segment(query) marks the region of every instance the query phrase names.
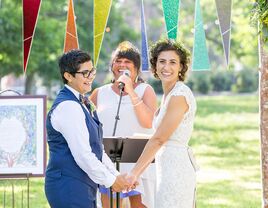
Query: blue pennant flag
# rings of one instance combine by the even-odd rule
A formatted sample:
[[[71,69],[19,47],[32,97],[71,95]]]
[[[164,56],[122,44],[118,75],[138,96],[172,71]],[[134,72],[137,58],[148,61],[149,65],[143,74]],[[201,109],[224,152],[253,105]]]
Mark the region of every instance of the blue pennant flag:
[[[142,71],[149,71],[149,67],[148,52],[148,44],[147,39],[146,26],[144,12],[144,7],[143,0],[141,2],[141,41],[143,42],[141,42],[142,62]]]

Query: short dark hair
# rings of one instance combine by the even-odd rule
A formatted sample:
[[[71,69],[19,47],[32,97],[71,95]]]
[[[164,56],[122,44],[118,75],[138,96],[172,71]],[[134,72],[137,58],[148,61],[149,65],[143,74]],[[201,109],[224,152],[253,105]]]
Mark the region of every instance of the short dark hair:
[[[154,76],[158,79],[160,79],[159,78],[156,71],[157,71],[156,68],[157,60],[160,53],[164,51],[175,51],[177,55],[178,55],[180,59],[180,63],[182,66],[182,70],[181,70],[179,75],[178,76],[178,80],[183,81],[184,81],[186,77],[186,73],[188,70],[188,66],[190,62],[190,52],[185,48],[183,44],[178,41],[171,39],[164,38],[166,39],[161,39],[154,44],[152,46],[150,50],[150,59],[151,69]]]
[[[126,58],[132,61],[137,70],[137,71],[139,75],[140,70],[141,60],[140,52],[139,51],[131,42],[127,41],[124,41],[120,43],[115,51],[113,52],[111,60],[111,66],[115,60],[116,59],[122,58]]]
[[[74,73],[78,71],[80,67],[80,65],[86,62],[91,61],[91,58],[89,54],[81,50],[77,49],[73,49],[65,53],[60,57],[58,62],[60,70],[60,71],[64,84],[67,84],[68,82],[64,77],[64,73],[67,72],[73,75],[74,75]]]

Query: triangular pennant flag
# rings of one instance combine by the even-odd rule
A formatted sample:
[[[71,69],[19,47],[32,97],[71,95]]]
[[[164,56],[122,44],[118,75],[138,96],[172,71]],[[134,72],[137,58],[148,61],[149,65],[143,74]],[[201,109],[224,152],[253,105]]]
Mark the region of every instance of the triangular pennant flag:
[[[94,26],[93,24],[94,30],[94,65],[96,66],[98,62],[99,55],[104,33],[109,15],[112,3],[112,0],[94,0]]]
[[[196,0],[195,6],[195,10],[194,37],[193,57],[193,59],[192,70],[195,71],[210,70],[210,67],[208,53],[206,45],[206,41],[205,32],[203,26],[202,15],[201,11],[200,0]]]
[[[149,67],[148,52],[148,44],[147,39],[146,26],[144,12],[144,5],[143,0],[141,2],[141,39],[141,45],[142,51],[141,49],[142,55],[142,71],[149,71]]]
[[[225,56],[227,66],[229,65],[230,49],[230,43],[231,25],[231,16],[232,4],[232,0],[223,0],[225,1],[220,0],[216,0],[216,6],[219,22],[220,31],[221,31],[223,45]]]
[[[172,39],[176,39],[177,37],[178,20],[179,14],[180,0],[162,0],[162,4],[165,20],[167,32],[168,38]]]
[[[78,49],[79,47],[77,33],[75,17],[74,7],[73,2],[73,0],[69,0],[69,3],[67,17],[66,30],[64,46],[64,53],[69,51],[73,49]]]
[[[27,66],[31,48],[32,42],[34,35],[35,30],[38,16],[40,8],[41,2],[41,0],[23,0],[23,69],[26,74],[26,72]]]

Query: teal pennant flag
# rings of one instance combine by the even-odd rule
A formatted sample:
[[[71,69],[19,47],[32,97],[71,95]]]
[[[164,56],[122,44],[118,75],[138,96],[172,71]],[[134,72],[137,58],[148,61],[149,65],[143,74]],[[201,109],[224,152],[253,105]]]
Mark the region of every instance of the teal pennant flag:
[[[176,39],[177,37],[178,22],[179,12],[180,1],[178,0],[162,0],[163,13],[164,13],[165,20],[167,31],[168,38],[172,39]]]
[[[194,38],[193,57],[192,70],[195,71],[199,71],[210,70],[210,66],[207,48],[206,45],[206,41],[205,32],[203,26],[202,15],[201,11],[200,0],[196,0],[195,5],[195,9]]]

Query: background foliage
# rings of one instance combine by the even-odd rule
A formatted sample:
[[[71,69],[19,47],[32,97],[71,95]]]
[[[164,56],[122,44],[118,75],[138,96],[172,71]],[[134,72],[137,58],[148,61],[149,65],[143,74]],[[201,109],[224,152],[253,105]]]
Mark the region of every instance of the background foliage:
[[[253,6],[253,8],[251,12],[251,20],[253,25],[257,25],[259,22],[260,32],[260,33],[264,41],[268,41],[268,4],[267,0],[256,0]]]
[[[36,90],[35,84],[37,80],[41,81],[43,85],[47,86],[49,91],[55,84],[59,83],[60,77],[58,72],[57,59],[61,54],[63,50],[65,32],[68,1],[64,0],[58,0],[56,1],[42,1],[39,17],[28,65],[26,76],[26,93],[35,94]],[[98,74],[95,85],[100,85],[108,75],[109,69],[110,55],[119,42],[126,40],[131,41],[140,48],[141,47],[140,28],[140,1],[122,0],[113,0],[113,2],[102,45],[98,67]],[[22,19],[21,21],[22,12],[21,1],[17,0],[1,0],[0,15],[0,77],[12,73],[18,76],[23,74],[22,65]],[[247,69],[257,71],[257,29],[249,26],[251,10],[253,2],[233,0],[231,52],[229,70],[234,71]],[[228,70],[226,66],[223,52],[222,43],[216,12],[215,2],[210,0],[202,0],[201,4],[204,26],[206,33],[208,51],[211,64],[211,72],[206,72],[211,76],[221,72],[221,70]],[[93,46],[93,1],[83,0],[74,0],[74,5],[76,17],[80,49],[88,51],[92,54]],[[150,43],[154,42],[161,37],[166,36],[166,32],[161,2],[161,0],[145,0],[144,5],[148,39]],[[191,50],[193,45],[194,9],[194,1],[189,0],[181,1],[181,9],[179,19],[179,32],[178,37]],[[212,86],[202,91],[216,90],[219,86]],[[194,76],[202,77],[203,72],[193,72]],[[150,77],[148,73],[144,73],[146,77]],[[207,80],[211,78],[200,78]],[[197,82],[195,86],[200,85]]]

